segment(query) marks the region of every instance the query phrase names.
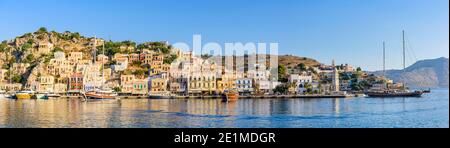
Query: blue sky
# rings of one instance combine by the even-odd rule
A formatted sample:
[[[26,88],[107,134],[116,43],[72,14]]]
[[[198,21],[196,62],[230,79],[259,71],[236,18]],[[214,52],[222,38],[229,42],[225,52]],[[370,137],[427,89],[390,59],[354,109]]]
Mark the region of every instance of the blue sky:
[[[382,41],[386,41],[388,53],[387,60],[389,69],[402,67],[401,58],[401,32],[404,28],[407,32],[407,37],[414,52],[407,57],[408,64],[412,64],[417,59],[448,57],[449,53],[449,0],[443,0],[75,0],[0,0],[0,40],[11,39],[26,32],[32,32],[43,26],[60,32],[68,30],[79,32],[87,36],[97,36],[102,38],[116,40],[133,40],[138,42],[166,40],[172,43],[179,42],[192,43],[192,34],[201,34],[204,42],[212,41],[221,43],[232,42],[279,42],[280,54],[289,54],[310,57],[328,64],[334,59],[339,63],[348,63],[369,70],[381,69],[382,48]]]

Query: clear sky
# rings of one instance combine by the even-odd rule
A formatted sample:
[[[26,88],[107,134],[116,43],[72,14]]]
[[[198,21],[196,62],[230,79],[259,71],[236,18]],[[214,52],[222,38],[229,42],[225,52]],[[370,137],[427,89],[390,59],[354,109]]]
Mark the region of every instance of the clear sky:
[[[75,0],[0,0],[0,40],[12,39],[25,33],[34,31],[43,26],[49,29],[61,32],[67,30],[81,33],[87,36],[96,36],[117,41],[122,40],[132,40],[137,42],[167,40],[172,43],[179,42],[192,43],[192,34],[201,34],[204,42],[212,41],[221,43],[230,42],[279,42],[280,54],[290,54],[314,58],[329,65],[334,58],[338,63],[348,63],[356,66],[360,66],[367,70],[378,70],[382,68],[382,41],[386,41],[388,53],[387,58],[388,68],[401,68],[401,30],[406,29],[410,48],[415,52],[408,52],[407,64],[412,64],[417,59],[425,59],[449,56],[449,0],[443,0]]]

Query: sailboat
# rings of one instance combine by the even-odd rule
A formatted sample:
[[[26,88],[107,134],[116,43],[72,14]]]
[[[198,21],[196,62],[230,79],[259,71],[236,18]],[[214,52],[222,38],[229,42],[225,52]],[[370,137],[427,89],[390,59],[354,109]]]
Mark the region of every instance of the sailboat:
[[[403,89],[392,89],[388,88],[381,90],[372,91],[368,91],[366,94],[370,97],[379,97],[383,98],[390,97],[421,97],[424,93],[424,91],[411,91],[407,89],[405,83],[403,86]],[[405,37],[405,31],[403,31],[403,69],[405,73],[406,71],[406,62],[405,58],[406,54]],[[385,43],[383,43],[383,75],[385,75]]]
[[[87,100],[88,99],[94,99],[98,100],[111,99],[117,99],[118,95],[118,94],[111,89],[109,88],[105,88],[104,85],[105,80],[104,79],[104,66],[102,66],[102,85],[100,89],[96,89],[93,91],[87,92],[85,95]],[[103,54],[105,53],[104,50],[104,43],[103,46]],[[96,40],[95,38],[95,42],[94,49],[96,45]],[[104,62],[102,57],[102,59],[102,65]],[[94,55],[94,61],[96,60]]]

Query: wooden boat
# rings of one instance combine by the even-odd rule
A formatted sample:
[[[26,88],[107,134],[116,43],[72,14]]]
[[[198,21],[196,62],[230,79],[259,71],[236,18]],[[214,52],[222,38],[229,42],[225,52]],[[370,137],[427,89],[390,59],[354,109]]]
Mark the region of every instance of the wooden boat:
[[[15,98],[18,99],[32,99],[33,94],[34,96],[34,91],[21,91],[17,93],[16,92]]]
[[[239,98],[239,93],[236,91],[226,91],[224,94],[223,98],[222,99],[223,102],[233,102],[238,100]]]
[[[118,96],[117,93],[116,93],[111,90],[106,89],[102,90],[98,90],[85,93],[86,99],[94,99],[98,100],[111,99],[117,99]]]
[[[94,91],[88,92],[85,94],[84,94],[86,99],[104,100],[105,99],[119,99],[118,96],[118,94],[111,89],[109,88],[104,88],[105,79],[104,78],[104,66],[102,66],[102,85],[101,89],[98,89]],[[105,48],[103,44],[103,54],[105,54],[104,49]],[[94,38],[95,42],[96,44],[96,38]],[[102,62],[103,63],[104,63],[103,59]],[[96,59],[94,58],[93,58],[94,60]],[[96,50],[98,49],[93,49]]]
[[[421,97],[424,93],[424,91],[415,91],[413,92],[408,90],[405,84],[404,85],[402,89],[392,89],[388,88],[383,90],[376,90],[370,91],[366,93],[369,97],[376,97],[380,98],[393,97]],[[403,40],[403,72],[406,72],[405,55],[406,51],[405,40],[405,31],[402,32]],[[386,58],[385,51],[385,44],[383,41],[383,75],[385,76],[386,71],[385,70],[385,56]]]

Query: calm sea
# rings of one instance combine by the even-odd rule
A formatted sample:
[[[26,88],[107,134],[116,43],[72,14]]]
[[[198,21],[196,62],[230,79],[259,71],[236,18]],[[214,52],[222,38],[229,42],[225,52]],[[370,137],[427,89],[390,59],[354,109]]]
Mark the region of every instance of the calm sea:
[[[228,127],[233,128],[314,128],[369,127],[373,128],[392,127],[398,128],[409,127],[434,127],[449,128],[449,90],[434,90],[431,94],[427,94],[421,98],[393,98],[385,99],[377,98],[325,99],[277,99],[243,100],[233,103],[223,103],[219,100],[122,100],[82,102],[74,99],[30,100],[18,100],[0,99],[0,127],[45,127],[126,127],[149,128],[224,128]]]

